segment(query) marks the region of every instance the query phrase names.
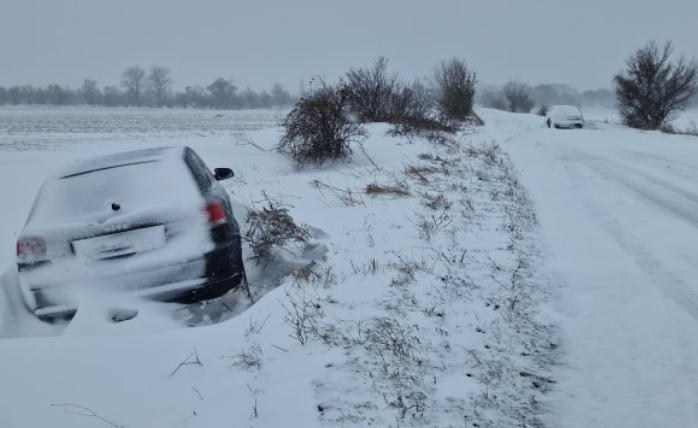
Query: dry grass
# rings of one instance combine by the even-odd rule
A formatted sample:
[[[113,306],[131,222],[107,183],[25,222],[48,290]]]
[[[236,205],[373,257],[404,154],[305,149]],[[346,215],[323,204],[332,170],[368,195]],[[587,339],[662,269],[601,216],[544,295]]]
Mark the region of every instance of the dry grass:
[[[382,195],[390,195],[402,197],[409,196],[410,192],[402,185],[381,185],[375,182],[367,185],[365,189],[365,193],[369,195],[375,196]]]
[[[415,177],[425,184],[429,183],[430,181],[428,177],[430,175],[439,172],[439,169],[433,167],[421,165],[417,166],[413,165],[408,165],[405,169],[405,174],[409,176]]]

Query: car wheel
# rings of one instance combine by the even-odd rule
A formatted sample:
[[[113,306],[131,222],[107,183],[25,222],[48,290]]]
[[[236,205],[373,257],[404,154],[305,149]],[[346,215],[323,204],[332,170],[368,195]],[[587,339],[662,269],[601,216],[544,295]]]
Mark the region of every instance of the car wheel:
[[[236,276],[236,277],[219,281],[196,290],[194,290],[175,300],[176,302],[185,304],[194,303],[215,299],[220,297],[239,286],[242,281],[242,276]]]
[[[179,303],[193,303],[216,299],[224,295],[230,291],[239,287],[241,284],[247,287],[247,281],[246,272],[241,260],[240,259],[238,266],[240,266],[241,270],[229,278],[219,280],[202,288],[191,291],[174,300]]]

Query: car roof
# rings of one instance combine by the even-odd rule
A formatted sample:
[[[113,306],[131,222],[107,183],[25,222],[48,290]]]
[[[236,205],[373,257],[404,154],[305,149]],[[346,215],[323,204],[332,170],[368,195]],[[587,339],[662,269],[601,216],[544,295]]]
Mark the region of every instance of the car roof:
[[[564,111],[578,113],[581,111],[578,107],[572,105],[554,105],[550,107],[551,112],[553,110],[561,112],[566,112]]]
[[[146,163],[155,163],[169,160],[182,159],[185,148],[177,147],[158,147],[152,148],[135,150],[93,157],[78,161],[70,166],[58,172],[58,178],[68,178],[93,172],[103,170],[125,166]]]

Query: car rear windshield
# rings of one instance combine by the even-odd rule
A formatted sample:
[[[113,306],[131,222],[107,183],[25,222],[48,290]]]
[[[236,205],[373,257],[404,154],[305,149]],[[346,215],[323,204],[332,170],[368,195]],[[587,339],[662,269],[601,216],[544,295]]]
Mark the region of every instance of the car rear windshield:
[[[35,224],[46,225],[106,215],[112,212],[112,204],[117,204],[125,212],[134,212],[200,202],[199,192],[186,166],[182,162],[160,161],[158,162],[136,162],[55,178],[51,178],[46,181],[37,198],[30,221]]]
[[[571,106],[558,106],[554,108],[554,113],[557,115],[567,116],[574,117],[578,117],[582,116],[580,111],[577,107]]]

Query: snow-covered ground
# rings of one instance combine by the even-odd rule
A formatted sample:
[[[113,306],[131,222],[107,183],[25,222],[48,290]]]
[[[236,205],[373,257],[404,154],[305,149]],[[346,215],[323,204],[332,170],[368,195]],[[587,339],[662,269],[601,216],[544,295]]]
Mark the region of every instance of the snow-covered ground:
[[[20,121],[0,135],[0,178],[3,200],[0,223],[2,277],[0,363],[0,427],[113,425],[130,427],[289,426],[513,426],[520,423],[535,424],[542,411],[537,402],[551,385],[548,371],[556,343],[550,329],[534,317],[547,294],[536,276],[537,257],[531,239],[536,215],[506,156],[481,128],[458,136],[455,145],[434,145],[422,140],[387,136],[387,125],[369,126],[370,137],[348,162],[298,172],[286,157],[272,150],[279,139],[278,111],[249,120],[249,113],[166,111],[41,109],[0,111],[2,121]],[[292,260],[300,268],[288,275],[289,264],[247,265],[256,304],[251,305],[240,292],[221,299],[235,306],[212,304],[186,307],[137,303],[138,317],[114,325],[105,314],[110,302],[89,298],[69,325],[54,329],[30,318],[17,302],[13,260],[14,240],[23,223],[37,189],[48,170],[90,155],[141,147],[190,144],[212,167],[231,166],[237,174],[227,185],[238,205],[238,217],[244,221],[246,207],[261,207],[269,197],[287,204],[296,222],[309,228],[324,251],[304,252]]]
[[[624,129],[611,111],[584,111],[592,126],[583,130],[549,130],[540,117],[481,110],[486,126],[460,134],[456,145],[434,145],[422,140],[388,136],[384,125],[369,126],[370,138],[355,150],[352,162],[299,171],[273,148],[279,138],[279,112],[216,112],[90,109],[0,109],[0,266],[2,270],[0,306],[0,427],[68,426],[75,427],[348,426],[526,427],[688,427],[698,419],[698,303],[696,229],[698,222],[698,138]],[[281,265],[248,266],[257,300],[252,306],[242,295],[226,296],[224,303],[183,308],[173,305],[146,305],[134,320],[113,324],[102,313],[106,302],[95,301],[66,327],[49,327],[21,312],[14,291],[14,242],[42,179],[50,169],[89,155],[162,145],[191,145],[211,167],[231,166],[237,175],[227,186],[239,207],[238,218],[271,196],[288,204],[295,221],[310,228],[327,252],[295,259],[306,266],[290,274]],[[369,185],[387,192],[368,194]]]
[[[548,311],[563,332],[563,360],[554,373],[557,385],[544,401],[553,410],[548,425],[559,427],[695,427],[698,417],[698,254],[698,138],[630,130],[602,119],[608,112],[586,114],[602,120],[592,129],[569,132],[537,129],[535,119],[529,129],[502,143],[522,173],[522,178],[536,204],[541,226],[542,253],[552,277],[557,279],[561,298]],[[510,122],[505,115],[492,112],[483,116],[495,127],[497,121]],[[681,119],[689,122],[690,112]]]

